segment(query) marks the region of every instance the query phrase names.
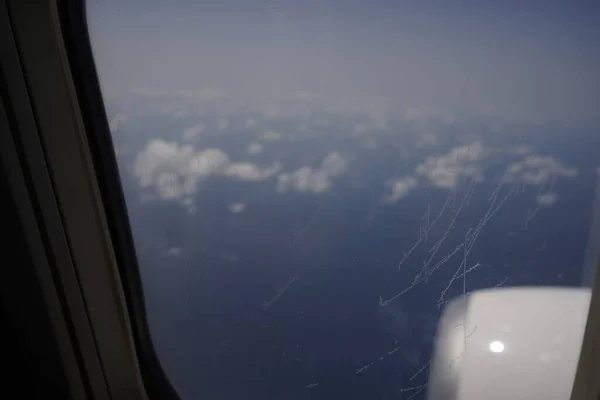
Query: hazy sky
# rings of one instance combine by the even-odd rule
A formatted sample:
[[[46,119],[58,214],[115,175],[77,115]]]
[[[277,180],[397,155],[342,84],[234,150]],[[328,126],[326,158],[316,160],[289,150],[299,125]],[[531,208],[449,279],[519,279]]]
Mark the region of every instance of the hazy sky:
[[[127,3],[108,1],[89,1],[90,29],[103,86],[122,90],[145,89],[166,91],[211,89],[250,101],[267,98],[282,99],[301,96],[341,103],[482,113],[518,119],[585,119],[597,117],[600,97],[600,56],[598,43],[600,28],[596,28],[600,8],[591,2],[494,2],[380,1],[229,1],[134,1]]]

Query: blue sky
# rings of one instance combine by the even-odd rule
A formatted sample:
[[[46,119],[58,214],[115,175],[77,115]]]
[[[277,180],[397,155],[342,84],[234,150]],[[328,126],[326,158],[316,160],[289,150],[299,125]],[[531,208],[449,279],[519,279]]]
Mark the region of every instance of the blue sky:
[[[600,76],[598,6],[589,2],[482,2],[304,1],[135,2],[89,1],[88,8],[90,32],[126,197],[145,289],[151,331],[166,371],[183,397],[338,398],[424,398],[438,321],[448,301],[469,298],[471,292],[486,288],[589,285],[600,233],[597,191]]]

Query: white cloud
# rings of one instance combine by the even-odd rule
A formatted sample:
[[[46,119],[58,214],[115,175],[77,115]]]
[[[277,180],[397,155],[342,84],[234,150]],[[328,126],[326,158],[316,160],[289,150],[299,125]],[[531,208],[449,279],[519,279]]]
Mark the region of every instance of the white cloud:
[[[266,131],[262,136],[263,139],[266,140],[274,141],[279,140],[281,139],[281,135],[278,133],[274,131]]]
[[[461,178],[471,178],[479,181],[483,181],[483,169],[481,165],[481,160],[486,151],[480,142],[475,142],[471,144],[455,147],[445,154],[440,156],[431,156],[426,158],[424,163],[418,165],[415,170],[416,174],[428,179],[435,187],[450,189],[456,187]]]
[[[249,162],[243,162],[241,163],[231,163],[223,170],[222,174],[228,177],[243,181],[262,181],[276,174],[281,169],[281,165],[278,163],[273,164],[271,167],[261,168]]]
[[[228,207],[231,212],[236,214],[242,212],[246,209],[246,205],[244,203],[240,202],[236,202],[229,205]]]
[[[291,189],[298,191],[311,191],[314,193],[320,193],[328,191],[331,186],[331,182],[323,172],[316,170],[314,170],[310,167],[306,166],[300,168],[292,173],[291,174],[285,173],[279,175],[277,183],[277,191],[283,193]]]
[[[470,178],[479,181],[484,181],[483,168],[481,164],[483,155],[489,153],[478,140],[468,145],[459,146],[442,155],[427,157],[424,162],[417,166],[413,175],[409,175],[399,178],[394,178],[387,181],[386,184],[390,190],[382,199],[383,203],[391,204],[396,202],[407,195],[407,194],[418,186],[419,178],[425,179],[435,187],[445,189],[452,189],[456,187],[462,178]],[[434,144],[434,141],[430,138],[427,145]]]
[[[283,193],[289,190],[293,190],[302,192],[306,191],[310,191],[314,193],[322,193],[328,191],[331,187],[332,183],[331,178],[340,176],[348,171],[348,163],[339,152],[335,151],[326,156],[319,169],[314,169],[309,166],[304,166],[291,173],[281,173],[278,178],[277,185],[277,191]]]
[[[327,155],[322,164],[321,170],[328,176],[332,177],[336,177],[341,175],[347,172],[348,168],[348,163],[339,152],[335,151]]]
[[[421,148],[432,146],[436,144],[437,142],[437,137],[435,134],[431,133],[426,133],[421,135],[420,135],[416,143],[416,147]]]
[[[217,129],[218,131],[222,131],[226,129],[229,125],[229,121],[227,118],[221,117],[223,118],[219,118],[217,122]]]
[[[232,162],[227,154],[219,149],[213,148],[197,150],[192,145],[185,145],[181,146],[174,142],[169,142],[154,138],[137,157],[133,170],[134,175],[142,187],[153,188],[160,199],[175,199],[180,200],[188,207],[193,207],[189,200],[190,196],[197,192],[199,184],[210,176],[221,176],[243,181],[262,181],[275,175],[281,168],[280,164],[276,163],[269,167],[263,168],[247,162]]]
[[[260,143],[256,142],[251,142],[247,147],[247,153],[252,154],[257,154],[263,151],[263,147]]]
[[[537,197],[537,201],[538,205],[543,206],[551,206],[555,204],[557,200],[557,194],[555,193],[544,193],[546,194],[542,194]]]
[[[128,118],[125,114],[121,113],[117,113],[111,120],[109,123],[109,127],[112,134],[116,133],[121,125],[126,122]]]
[[[561,162],[550,156],[528,155],[522,161],[516,162],[508,166],[503,179],[504,182],[514,182],[538,185],[545,183],[553,179],[562,177],[567,178],[575,177],[578,173],[577,169],[564,166]]]
[[[203,123],[199,123],[197,124],[184,130],[183,134],[183,138],[186,140],[190,140],[195,138],[201,133],[204,131],[205,127]]]
[[[409,176],[401,178],[395,179],[390,179],[386,184],[391,191],[385,195],[382,200],[385,203],[389,204],[394,203],[404,197],[412,190],[417,187],[418,183],[417,179],[412,176]]]

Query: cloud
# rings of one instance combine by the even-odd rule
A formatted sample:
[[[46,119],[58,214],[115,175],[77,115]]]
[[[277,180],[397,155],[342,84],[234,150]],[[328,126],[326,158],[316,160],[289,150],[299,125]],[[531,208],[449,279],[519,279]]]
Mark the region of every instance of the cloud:
[[[205,127],[203,123],[199,123],[195,125],[184,130],[183,134],[183,138],[186,140],[190,140],[195,138],[201,133],[204,131]]]
[[[125,114],[121,113],[117,113],[111,120],[109,123],[109,127],[112,134],[116,133],[119,129],[120,126],[126,122],[128,118]]]
[[[261,181],[271,177],[277,173],[281,169],[281,165],[278,163],[273,164],[271,167],[261,168],[249,162],[243,162],[241,163],[231,163],[223,170],[222,174],[225,176],[237,179],[243,181]]]
[[[550,156],[528,155],[522,161],[516,162],[508,166],[503,179],[504,182],[513,183],[524,183],[538,185],[545,183],[553,179],[564,177],[569,178],[575,177],[578,173],[577,169],[564,166],[561,162]]]
[[[229,121],[227,118],[221,117],[223,118],[219,118],[217,122],[217,129],[218,131],[222,131],[226,129],[229,125]]]
[[[279,175],[277,183],[277,192],[284,193],[290,190],[303,191],[311,191],[314,193],[320,193],[328,191],[331,186],[331,181],[322,171],[314,170],[310,167],[306,166],[298,169],[292,173],[283,173]]]
[[[149,142],[144,150],[138,154],[133,169],[133,173],[141,187],[153,189],[159,198],[181,200],[184,205],[193,208],[193,203],[188,199],[197,192],[200,183],[211,176],[219,176],[242,181],[261,181],[269,178],[277,174],[282,167],[277,163],[265,168],[246,162],[232,162],[229,156],[220,149],[212,148],[198,150],[190,145],[183,145],[158,139],[154,139]]]
[[[339,152],[335,151],[325,157],[319,169],[314,169],[309,166],[304,166],[291,173],[281,173],[278,177],[276,188],[278,192],[283,193],[292,190],[303,192],[309,191],[315,193],[320,193],[327,192],[331,187],[332,183],[331,178],[340,176],[347,172],[349,167],[348,163]]]
[[[256,142],[252,142],[247,146],[247,150],[246,150],[248,154],[257,154],[263,151],[263,147],[260,143]]]
[[[228,208],[231,212],[236,214],[242,212],[246,209],[246,205],[244,203],[240,202],[236,202],[229,205]]]
[[[280,140],[282,136],[278,133],[274,131],[266,131],[262,136],[263,139],[266,140],[275,141]]]
[[[412,176],[402,177],[404,178],[391,179],[385,183],[391,191],[382,198],[383,203],[389,204],[394,203],[404,197],[418,185],[418,182],[416,178]]]
[[[341,175],[347,172],[348,168],[348,163],[339,152],[335,151],[327,155],[322,164],[321,170],[327,175],[331,177],[336,177]]]
[[[257,123],[255,119],[251,118],[248,118],[246,121],[246,128],[251,128],[255,126],[256,126]]]
[[[555,204],[557,200],[557,194],[555,193],[544,193],[546,194],[542,194],[537,197],[537,201],[538,205],[543,206],[551,206]]]
[[[459,182],[461,178],[471,178],[482,182],[484,178],[481,164],[482,156],[487,152],[479,141],[468,145],[459,146],[452,149],[446,154],[439,156],[431,156],[426,158],[424,163],[418,165],[415,170],[416,174],[429,180],[434,187],[448,189],[455,188]]]
[[[418,186],[420,179],[425,179],[436,188],[447,189],[454,189],[464,177],[480,182],[484,181],[484,168],[483,161],[492,151],[477,141],[467,145],[459,146],[440,156],[430,156],[415,168],[414,174],[388,180],[386,184],[390,191],[382,197],[382,202],[389,204],[397,202]],[[546,183],[560,177],[570,178],[575,177],[578,173],[576,169],[567,167],[551,156],[526,155],[523,160],[509,165],[502,179],[503,183],[525,183],[539,185]],[[537,197],[538,204],[542,206],[552,206],[556,201],[558,196],[554,193],[545,193]],[[514,154],[528,154],[532,149],[522,146],[509,148],[505,153]]]

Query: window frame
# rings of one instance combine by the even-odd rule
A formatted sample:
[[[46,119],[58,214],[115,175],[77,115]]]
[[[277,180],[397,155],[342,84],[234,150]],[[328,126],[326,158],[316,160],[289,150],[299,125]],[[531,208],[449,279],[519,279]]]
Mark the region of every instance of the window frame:
[[[40,218],[50,240],[49,247],[57,267],[58,293],[49,295],[47,302],[64,295],[64,317],[72,322],[73,330],[71,335],[62,332],[62,336],[71,346],[61,346],[61,355],[69,372],[70,389],[74,399],[92,397],[97,399],[148,398],[174,399],[179,398],[163,371],[152,344],[146,322],[145,310],[136,258],[110,135],[92,56],[86,24],[85,3],[80,1],[33,0],[28,2],[5,0],[2,4],[2,17],[10,30],[2,49],[2,68],[6,73],[9,86],[6,102],[15,108],[17,130],[11,134],[18,137],[23,150],[22,161],[32,174],[32,191],[29,196],[40,203]],[[73,352],[81,354],[80,363],[75,362]],[[51,279],[44,275],[40,280],[49,283]]]
[[[64,312],[73,323],[71,346],[81,352],[81,365],[75,366],[68,346],[62,345],[63,357],[69,358],[68,366],[85,370],[82,380],[87,380],[94,398],[102,399],[139,398],[173,399],[178,397],[161,366],[153,345],[148,328],[139,269],[113,145],[89,40],[84,1],[72,0],[5,0],[6,12],[14,38],[14,50],[2,52],[2,68],[13,74],[8,91],[16,116],[18,133],[22,138],[23,160],[31,170],[33,194],[40,204],[40,216],[44,221],[65,299]],[[597,399],[600,392],[600,380],[596,375],[600,368],[600,272],[597,264],[589,312],[571,399]],[[72,382],[72,394],[82,393],[79,385]]]

